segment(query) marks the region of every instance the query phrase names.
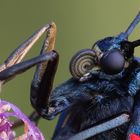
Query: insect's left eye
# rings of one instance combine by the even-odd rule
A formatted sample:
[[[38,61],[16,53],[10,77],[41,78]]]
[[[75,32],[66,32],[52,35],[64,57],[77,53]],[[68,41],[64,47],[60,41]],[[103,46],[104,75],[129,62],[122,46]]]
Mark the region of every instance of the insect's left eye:
[[[125,61],[124,57],[120,50],[116,49],[112,49],[114,50],[109,51],[104,54],[100,60],[100,62],[101,68],[106,72],[104,73],[111,74],[116,74],[122,71],[124,67]]]

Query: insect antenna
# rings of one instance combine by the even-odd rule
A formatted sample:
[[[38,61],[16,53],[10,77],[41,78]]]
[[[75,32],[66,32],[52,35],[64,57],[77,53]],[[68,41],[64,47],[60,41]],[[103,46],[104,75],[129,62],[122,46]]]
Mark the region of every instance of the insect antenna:
[[[117,38],[116,43],[119,41],[120,42],[124,40],[127,40],[129,36],[132,32],[136,26],[140,21],[140,11],[129,26],[126,31],[119,34]]]
[[[134,48],[140,46],[140,39],[137,40],[132,42],[131,43],[132,47]]]
[[[140,11],[129,26],[125,32],[125,36],[127,36],[124,38],[128,38],[128,37],[132,32],[136,26],[140,21]]]

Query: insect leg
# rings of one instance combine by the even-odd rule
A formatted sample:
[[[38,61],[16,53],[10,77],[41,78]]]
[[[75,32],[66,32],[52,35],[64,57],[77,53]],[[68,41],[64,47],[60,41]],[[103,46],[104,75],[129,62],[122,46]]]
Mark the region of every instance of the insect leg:
[[[32,106],[36,109],[39,114],[43,116],[44,112],[48,112],[47,111],[49,100],[50,95],[52,90],[54,77],[57,69],[58,59],[58,55],[56,55],[55,59],[52,60],[54,61],[49,61],[46,66],[47,66],[46,69],[40,64],[38,65],[32,82],[31,87],[31,96],[30,98]],[[42,74],[43,72],[43,76]]]
[[[40,118],[40,115],[35,111],[33,111],[29,116],[28,118],[32,121],[37,125]],[[19,120],[16,120],[13,124],[12,128],[16,128],[22,126],[24,124],[23,121]]]
[[[87,139],[98,134],[103,133],[101,132],[107,131],[111,129],[115,128],[127,122],[129,122],[129,115],[125,114],[121,114],[121,115],[113,119],[98,125],[90,128],[86,130],[82,131],[77,134],[73,136],[69,139],[67,140],[82,140]]]
[[[44,54],[41,55],[31,59],[17,64],[11,67],[7,68],[7,69],[2,71],[1,73],[0,71],[0,80],[5,82],[6,81],[10,79],[12,77],[18,74],[22,73],[27,70],[34,66],[35,65],[39,63],[44,62],[46,61],[55,59],[55,58],[57,54],[55,51],[54,51]]]
[[[44,32],[47,32],[47,36],[44,42],[46,48],[45,49],[43,44],[42,51],[43,49],[48,50],[49,50],[51,49],[47,46],[51,46],[53,48],[55,40],[55,38],[54,36],[52,39],[53,34],[55,36],[56,32],[56,25],[53,23],[49,24],[48,24],[44,26],[33,34],[29,39],[28,39],[21,45],[10,54],[10,55],[5,61],[1,66],[0,64],[0,72],[1,72],[6,69],[12,66],[21,62],[24,57],[32,47],[35,43],[41,36]],[[48,45],[48,39],[52,40],[51,41],[50,45],[49,43]]]

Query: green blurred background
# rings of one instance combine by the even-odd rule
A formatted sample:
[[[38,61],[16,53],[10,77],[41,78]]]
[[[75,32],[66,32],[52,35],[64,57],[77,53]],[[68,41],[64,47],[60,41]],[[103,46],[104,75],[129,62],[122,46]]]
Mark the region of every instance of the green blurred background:
[[[85,48],[90,48],[94,42],[106,36],[110,36],[115,35],[125,30],[136,15],[140,9],[140,1],[136,0],[135,1],[125,0],[88,0],[39,0],[1,0],[0,3],[0,57],[1,64],[9,54],[19,45],[26,39],[36,30],[45,24],[53,21],[57,24],[58,30],[57,35],[56,48],[60,55],[60,61],[58,70],[54,86],[56,86],[64,81],[70,77],[69,70],[69,62],[73,54],[80,49]],[[20,107],[24,113],[29,114],[32,110],[29,99],[30,93],[30,85],[34,72],[34,68],[17,77],[5,85],[2,89],[1,98],[8,100],[13,103]],[[47,139],[51,139],[57,119],[51,121],[47,121],[42,119],[39,126],[42,131]],[[42,43],[42,38],[30,52],[27,56],[26,59],[32,58],[38,54]],[[134,40],[140,38],[140,26],[139,24],[133,33],[130,38],[130,40]],[[140,55],[138,48],[136,54],[136,56]]]

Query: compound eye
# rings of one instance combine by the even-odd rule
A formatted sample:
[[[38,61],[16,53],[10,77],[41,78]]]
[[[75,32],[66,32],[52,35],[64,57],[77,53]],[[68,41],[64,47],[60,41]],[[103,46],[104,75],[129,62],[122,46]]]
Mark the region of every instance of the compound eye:
[[[87,73],[96,65],[97,59],[95,51],[94,51],[90,49],[84,49],[82,50],[81,50],[75,54],[72,58],[70,62],[70,71],[73,77],[73,78],[78,79],[80,79],[83,75]]]
[[[125,61],[123,54],[118,49],[114,49],[110,51],[109,51],[104,54],[100,60],[100,64],[102,69],[103,69],[105,73],[113,75],[114,74],[116,74],[122,71],[124,67]]]

